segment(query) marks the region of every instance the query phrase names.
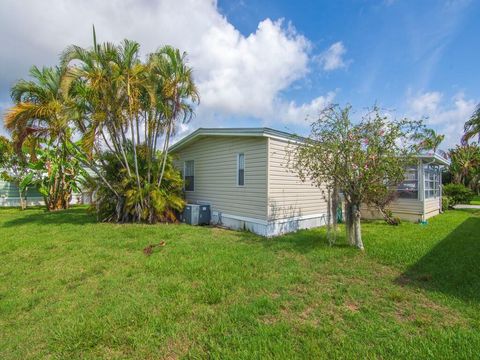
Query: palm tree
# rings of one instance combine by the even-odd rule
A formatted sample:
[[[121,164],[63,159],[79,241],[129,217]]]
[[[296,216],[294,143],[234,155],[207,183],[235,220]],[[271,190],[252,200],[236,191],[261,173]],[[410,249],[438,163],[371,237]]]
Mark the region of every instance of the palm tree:
[[[443,141],[445,137],[445,135],[439,134],[434,130],[429,128],[427,128],[423,130],[423,134],[422,135],[423,139],[420,143],[419,148],[419,150],[431,150],[435,153],[437,150],[439,146]]]
[[[465,123],[464,130],[464,134],[462,138],[462,143],[464,144],[468,144],[468,141],[472,138],[476,136],[478,136],[478,143],[480,143],[480,104],[479,104],[469,120]]]
[[[58,67],[45,67],[40,69],[34,65],[30,70],[31,80],[20,80],[11,88],[11,97],[15,104],[6,113],[4,120],[4,125],[11,133],[18,152],[27,140],[34,151],[39,148],[39,142],[46,143],[47,147],[56,149],[56,154],[63,159],[64,164],[68,156],[66,145],[71,136],[71,130],[69,126],[69,117],[61,87],[62,70]],[[45,196],[45,202],[48,210],[67,209],[71,190],[70,186],[64,181],[66,169],[62,166],[51,166],[48,162],[45,169],[52,180]]]
[[[186,55],[171,47],[167,46],[150,55],[145,63],[139,59],[139,44],[125,39],[119,47],[109,43],[97,44],[94,32],[94,46],[88,50],[74,45],[66,49],[61,58],[62,65],[66,70],[61,87],[68,96],[68,101],[75,110],[73,120],[81,134],[81,146],[78,150],[83,151],[92,159],[96,158],[97,162],[85,161],[93,171],[100,162],[102,168],[106,169],[114,156],[118,172],[122,174],[122,179],[105,176],[101,179],[105,184],[117,197],[117,221],[129,221],[129,220],[154,222],[159,212],[164,206],[158,204],[164,200],[158,195],[160,190],[164,188],[162,181],[165,175],[168,159],[168,148],[171,137],[175,132],[178,121],[189,121],[193,114],[193,104],[198,102],[198,93],[193,81],[192,70],[185,63]],[[163,150],[160,155],[156,145],[163,136]],[[101,155],[106,151],[110,152],[112,157]],[[95,171],[100,177],[102,171]]]
[[[18,147],[22,145],[27,138],[42,139],[46,137],[54,141],[61,142],[69,136],[68,125],[68,118],[65,116],[63,98],[60,88],[61,71],[58,67],[52,68],[45,67],[40,69],[34,65],[30,70],[30,76],[34,79],[29,81],[23,80],[18,81],[11,89],[11,97],[15,105],[8,109],[4,119],[5,128],[11,132],[13,139]]]
[[[175,134],[178,121],[185,123],[189,122],[194,113],[192,105],[199,102],[199,93],[193,80],[192,69],[186,65],[186,53],[180,54],[180,51],[170,46],[164,46],[155,53],[149,56],[149,66],[151,70],[161,81],[160,95],[161,97],[160,105],[164,120],[164,144],[162,152],[163,156],[161,170],[158,180],[158,185],[160,186],[163,178],[168,155],[168,150],[171,138]]]
[[[456,183],[460,183],[466,186],[470,186],[473,190],[474,184],[470,184],[473,177],[474,179],[480,165],[480,151],[479,147],[475,145],[471,145],[459,146],[457,145],[455,149],[451,149],[449,152],[451,161],[450,170],[453,176],[453,181]]]

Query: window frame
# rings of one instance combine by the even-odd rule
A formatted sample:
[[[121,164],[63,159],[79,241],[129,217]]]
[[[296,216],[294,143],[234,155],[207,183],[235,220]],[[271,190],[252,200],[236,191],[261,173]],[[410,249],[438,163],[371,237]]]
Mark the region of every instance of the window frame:
[[[184,192],[194,192],[195,190],[195,160],[191,159],[193,160],[184,160],[183,173],[183,183],[184,181],[183,188]],[[186,180],[185,182],[186,176],[186,174],[187,162],[191,162],[193,165],[193,176],[191,175],[189,175],[189,177],[193,177],[192,186],[193,189],[191,190],[187,190],[186,185]]]
[[[245,167],[246,169],[245,153],[243,152],[239,152],[241,153],[237,153],[237,157],[236,174],[236,186],[239,187],[245,187],[246,182],[245,179]],[[240,170],[243,170],[243,184],[240,184]],[[243,155],[243,169],[240,169],[240,156]]]
[[[398,185],[396,190],[397,192],[397,198],[404,200],[419,200],[419,196],[421,192],[420,187],[420,176],[419,170],[417,165],[410,165],[405,168],[405,175],[404,180]],[[399,188],[405,183],[415,183],[415,190],[412,190],[411,193],[416,193],[416,196],[412,196],[410,197],[406,196],[402,196],[402,194],[408,194],[409,190]],[[409,175],[415,173],[415,178],[412,179]]]
[[[424,200],[434,199],[438,199],[440,196],[440,166],[433,164],[423,164],[424,180]]]

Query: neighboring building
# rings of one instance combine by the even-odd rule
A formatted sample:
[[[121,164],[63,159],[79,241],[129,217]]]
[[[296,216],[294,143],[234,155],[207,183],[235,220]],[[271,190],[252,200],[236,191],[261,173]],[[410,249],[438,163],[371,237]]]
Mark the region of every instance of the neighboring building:
[[[442,208],[441,173],[442,175],[441,166],[449,166],[449,162],[445,157],[438,153],[431,153],[418,156],[418,162],[416,166],[412,166],[406,169],[405,180],[398,187],[398,197],[387,207],[392,211],[393,215],[405,220],[414,221],[423,221],[440,213]],[[381,218],[380,214],[375,210],[365,206],[361,208],[363,218]]]
[[[20,201],[19,190],[17,186],[13,183],[1,180],[0,181],[0,207],[20,207]],[[33,206],[44,205],[44,198],[38,191],[35,187],[30,187],[27,192],[26,197],[27,206]],[[81,192],[79,193],[73,193],[69,204],[90,204],[92,201],[92,192]]]
[[[16,206],[20,206],[20,201],[19,190],[17,186],[13,183],[4,181],[0,179],[0,207]],[[26,195],[27,206],[43,205],[44,201],[42,195],[34,188],[29,188]]]
[[[185,196],[188,203],[212,205],[212,223],[235,229],[245,229],[264,236],[273,236],[301,229],[325,225],[327,220],[327,203],[323,189],[319,189],[308,182],[302,182],[296,173],[289,169],[288,160],[289,149],[299,140],[291,134],[267,128],[200,128],[173,145],[170,150],[174,157],[175,164],[182,172],[185,183]],[[408,179],[399,188],[400,198],[392,204],[392,210],[396,215],[413,220],[424,219],[439,213],[441,206],[439,186],[440,182],[438,166],[447,164],[445,159],[433,155],[420,158],[418,167],[407,172]],[[365,209],[365,213],[370,217],[375,216],[375,212]],[[427,173],[429,180],[424,180]]]

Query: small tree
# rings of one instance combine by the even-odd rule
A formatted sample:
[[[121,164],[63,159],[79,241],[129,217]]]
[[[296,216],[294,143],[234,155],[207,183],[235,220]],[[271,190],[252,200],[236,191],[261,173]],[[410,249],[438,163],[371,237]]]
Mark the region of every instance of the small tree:
[[[72,194],[72,192],[78,192],[80,189],[80,181],[89,176],[81,166],[81,163],[67,152],[69,147],[71,152],[74,152],[70,144],[64,144],[63,147],[54,147],[50,146],[38,147],[36,150],[36,157],[35,161],[28,164],[30,168],[39,172],[37,183],[39,192],[42,194],[47,211],[54,211],[64,209],[68,209]]]
[[[363,250],[360,219],[361,218],[360,207],[362,203],[373,203],[377,196],[385,198],[387,193],[395,191],[396,186],[404,180],[405,167],[412,163],[414,154],[417,148],[413,141],[422,129],[421,121],[412,121],[407,119],[397,120],[390,120],[381,114],[376,107],[361,119],[361,123],[353,124],[351,120],[351,105],[342,108],[337,105],[332,105],[321,111],[317,120],[312,123],[310,136],[295,147],[291,164],[302,180],[310,179],[317,187],[326,186],[331,189],[337,187],[343,194],[345,202],[345,217],[347,236],[349,243]]]
[[[32,187],[38,178],[38,172],[28,166],[28,161],[31,156],[24,148],[20,148],[20,153],[15,150],[14,143],[8,139],[0,136],[0,179],[13,183],[18,189],[19,200],[21,209],[23,210],[27,208],[26,194],[29,187]]]

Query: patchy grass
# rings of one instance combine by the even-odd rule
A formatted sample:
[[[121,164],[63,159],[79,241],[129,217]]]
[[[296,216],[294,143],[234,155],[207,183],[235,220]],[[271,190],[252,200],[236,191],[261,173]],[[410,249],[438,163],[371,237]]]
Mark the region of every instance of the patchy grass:
[[[344,245],[344,237],[333,248],[327,245],[324,229],[305,231],[267,240],[249,233],[182,225],[159,225],[155,226],[100,224],[82,207],[63,212],[47,213],[37,209],[23,212],[14,209],[0,210],[0,359],[53,358],[121,358],[125,359],[168,358],[225,358],[240,359],[263,358],[440,358],[471,359],[477,357],[480,346],[480,212],[450,211],[429,221],[429,225],[403,224],[395,228],[378,222],[365,223],[363,229],[367,252],[361,253]],[[145,253],[145,247],[165,241],[165,245],[155,247]]]

